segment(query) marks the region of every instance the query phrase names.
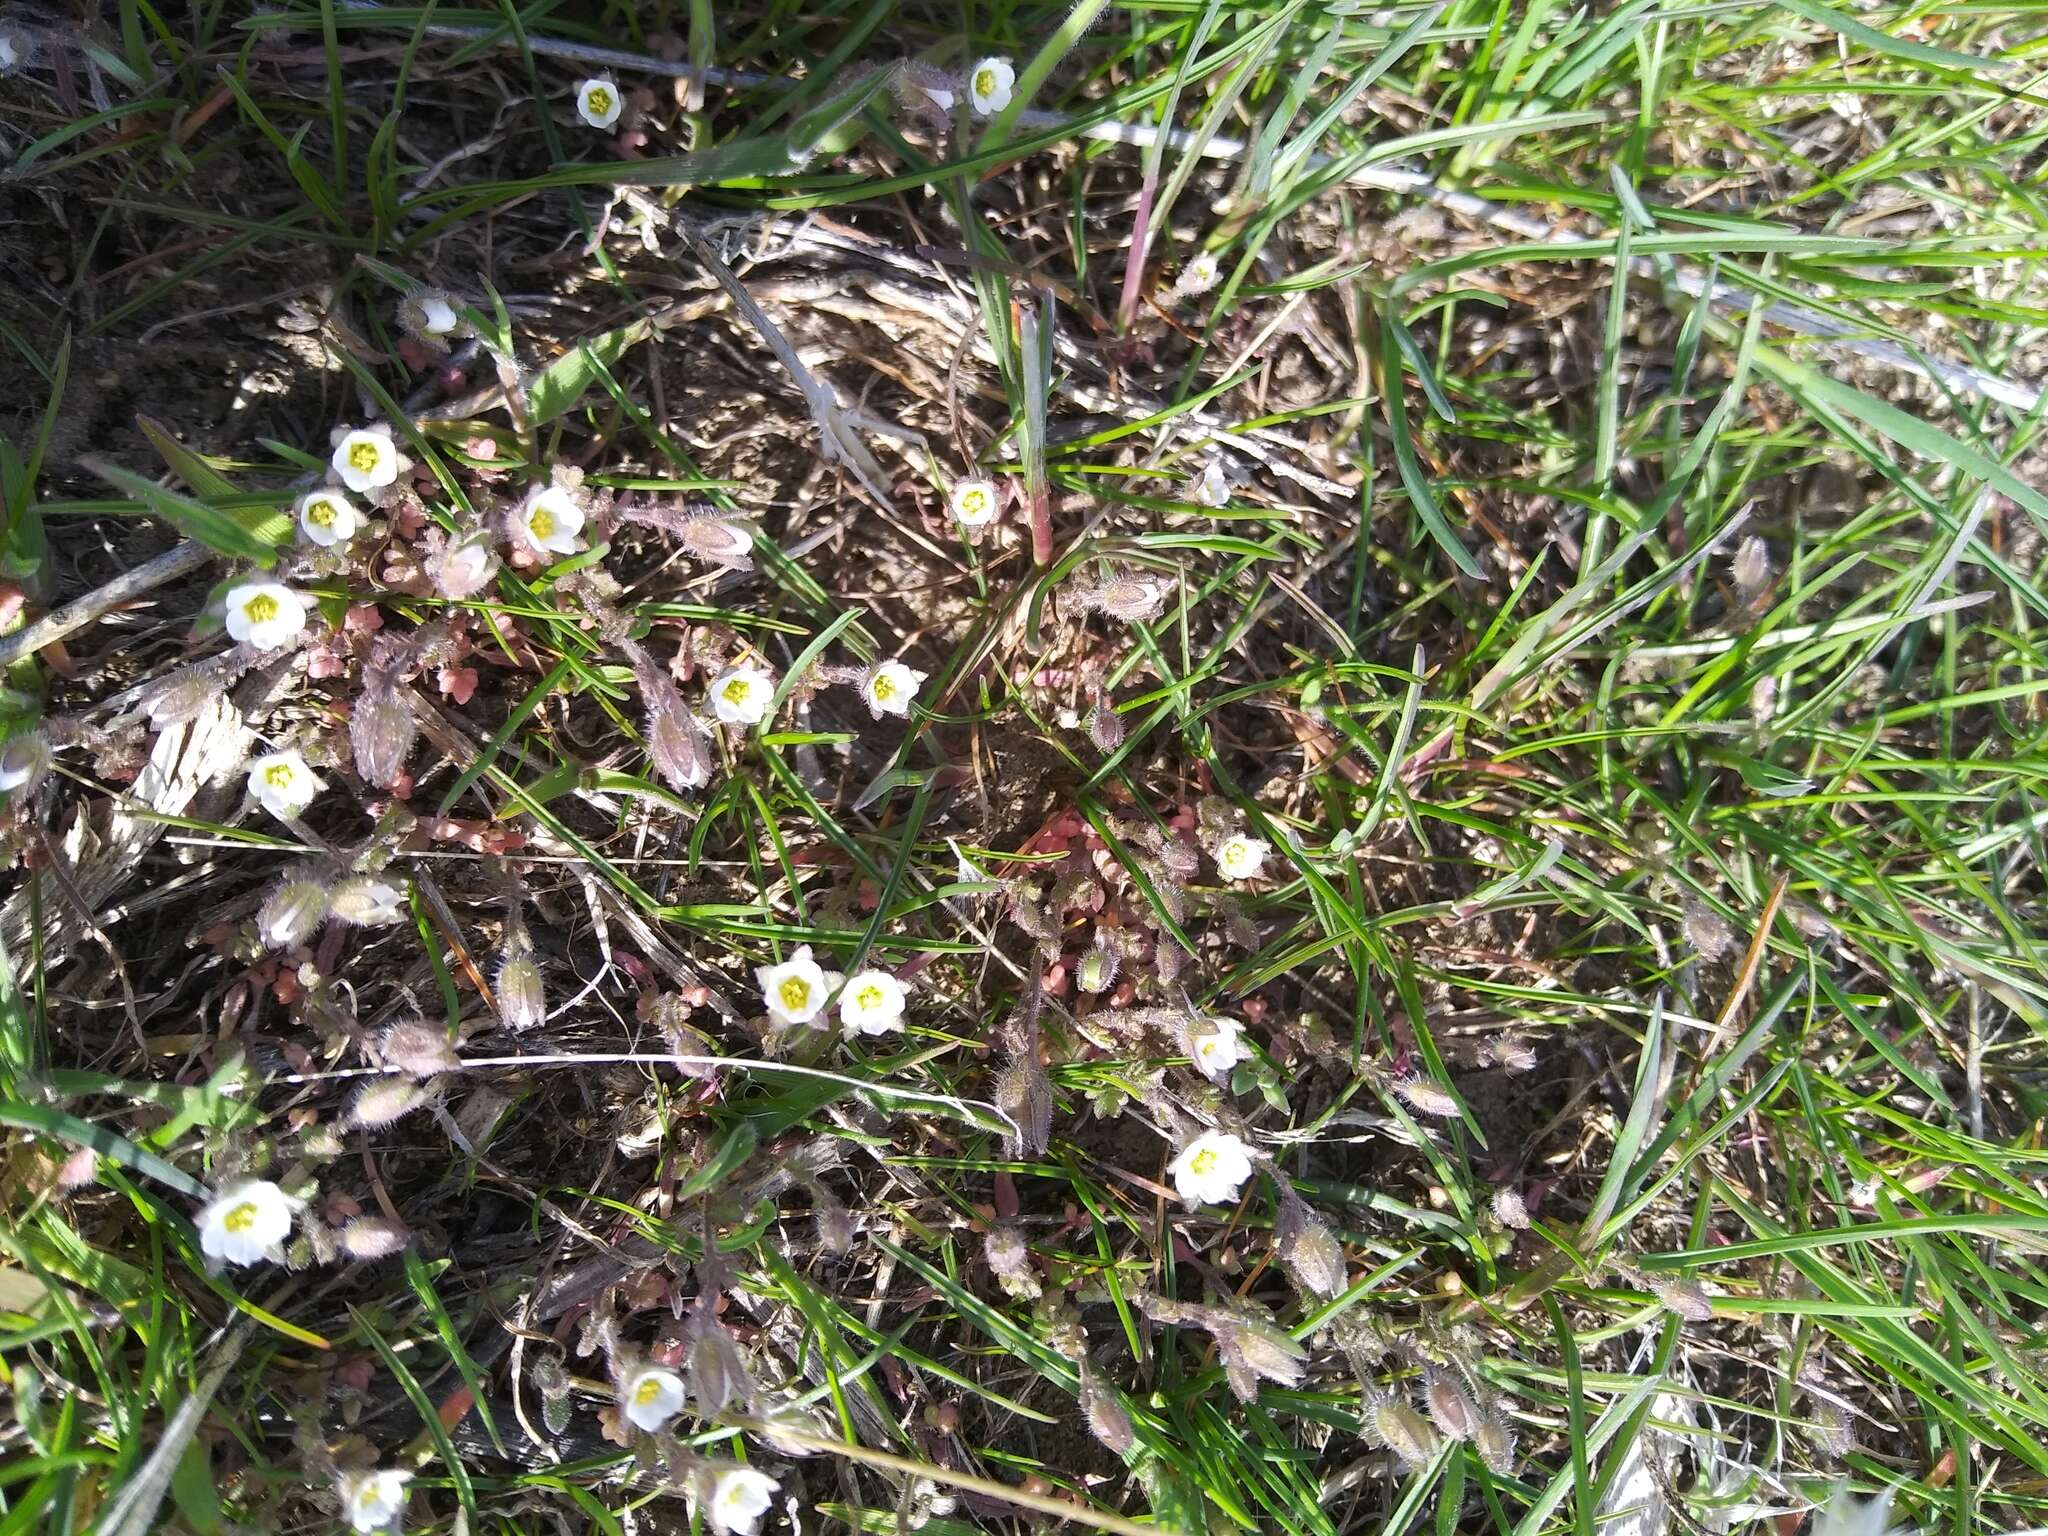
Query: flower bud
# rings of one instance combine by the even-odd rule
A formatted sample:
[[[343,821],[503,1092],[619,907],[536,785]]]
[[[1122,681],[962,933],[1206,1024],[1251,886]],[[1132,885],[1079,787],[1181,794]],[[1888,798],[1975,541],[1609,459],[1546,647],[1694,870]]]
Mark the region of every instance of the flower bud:
[[[1700,1323],[1711,1321],[1713,1314],[1712,1300],[1706,1289],[1696,1281],[1686,1276],[1654,1276],[1648,1281],[1651,1291],[1666,1310],[1689,1322]]]
[[[1703,960],[1710,962],[1720,960],[1733,946],[1736,939],[1735,930],[1729,922],[1705,902],[1691,897],[1683,905],[1683,924],[1686,937]]]
[[[417,726],[409,702],[394,684],[383,682],[367,686],[353,708],[349,731],[356,769],[365,782],[377,787],[389,787],[399,776],[416,738]]]
[[[708,783],[712,774],[712,758],[708,738],[673,687],[667,687],[659,698],[652,694],[645,696],[648,707],[647,740],[649,758],[657,773],[675,789],[688,793]]]
[[[1073,973],[1076,986],[1082,991],[1093,994],[1101,994],[1114,985],[1120,966],[1120,956],[1104,935],[1098,934],[1095,944],[1078,959]]]
[[[1492,1210],[1496,1220],[1504,1227],[1516,1231],[1527,1230],[1531,1224],[1531,1219],[1522,1195],[1512,1187],[1503,1187],[1495,1192],[1492,1203]]]
[[[1472,1438],[1474,1446],[1483,1462],[1496,1476],[1508,1476],[1514,1471],[1516,1441],[1513,1433],[1497,1414],[1488,1413],[1481,1416],[1476,1424]]]
[[[1449,1439],[1470,1440],[1476,1435],[1480,1417],[1479,1411],[1470,1396],[1456,1378],[1445,1372],[1430,1370],[1424,1376],[1424,1398],[1430,1417],[1438,1429]]]
[[[1273,1224],[1277,1250],[1285,1267],[1304,1288],[1318,1296],[1334,1297],[1344,1289],[1346,1273],[1342,1246],[1327,1226],[1292,1192],[1284,1194]]]
[[[1116,1455],[1126,1455],[1134,1446],[1136,1438],[1130,1419],[1113,1390],[1105,1389],[1099,1384],[1093,1373],[1084,1366],[1081,1372],[1079,1403],[1089,1430],[1099,1442]]]
[[[322,881],[304,876],[287,877],[264,903],[257,916],[257,933],[266,947],[272,949],[292,949],[304,944],[330,913],[331,893]]]
[[[1440,1118],[1455,1118],[1459,1113],[1459,1103],[1452,1094],[1431,1080],[1418,1076],[1398,1078],[1393,1085],[1393,1092],[1418,1113]]]
[[[1126,734],[1122,716],[1111,706],[1107,698],[1100,698],[1091,709],[1085,722],[1093,745],[1105,753],[1113,751],[1122,744]]]
[[[346,878],[334,888],[331,899],[331,912],[336,919],[355,926],[384,926],[399,922],[405,914],[405,894],[402,888],[378,877],[362,875]]]
[[[985,1256],[992,1272],[1008,1296],[1036,1300],[1042,1293],[1042,1287],[1032,1268],[1029,1252],[1023,1236],[1014,1226],[997,1226],[989,1232],[985,1245]]]
[[[1426,1465],[1436,1453],[1439,1441],[1435,1430],[1407,1401],[1393,1396],[1380,1396],[1368,1401],[1365,1407],[1365,1424],[1368,1439],[1388,1450],[1404,1468],[1411,1471]]]
[[[341,1249],[349,1258],[360,1261],[372,1261],[402,1253],[410,1238],[410,1232],[401,1224],[381,1216],[365,1216],[350,1222],[341,1235]]]

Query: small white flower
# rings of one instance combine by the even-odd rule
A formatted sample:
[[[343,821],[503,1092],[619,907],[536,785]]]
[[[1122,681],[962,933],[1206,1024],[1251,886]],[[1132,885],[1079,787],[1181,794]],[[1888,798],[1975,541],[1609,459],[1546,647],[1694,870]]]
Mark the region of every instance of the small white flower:
[[[350,429],[339,439],[332,457],[332,467],[349,490],[359,493],[369,492],[396,482],[401,466],[401,457],[388,430]]]
[[[719,1473],[713,1488],[706,1513],[714,1528],[727,1536],[756,1536],[763,1518],[772,1507],[772,1495],[781,1487],[777,1480],[750,1468],[735,1467]]]
[[[251,762],[248,779],[249,792],[268,812],[283,821],[300,817],[325,786],[296,749],[264,755]]]
[[[427,573],[442,596],[459,601],[480,592],[496,572],[498,560],[488,544],[480,535],[472,535],[446,546],[427,562]]]
[[[994,520],[999,510],[999,497],[995,483],[984,478],[970,478],[954,482],[949,497],[950,511],[955,520],[967,527],[980,527]]]
[[[957,93],[951,90],[940,88],[925,88],[925,93],[936,108],[943,113],[950,113],[958,99]]]
[[[1190,482],[1189,497],[1195,504],[1212,507],[1222,507],[1228,504],[1230,497],[1230,486],[1221,461],[1211,458],[1197,477]]]
[[[878,1036],[901,1029],[907,994],[901,982],[887,971],[872,969],[855,975],[846,985],[840,996],[840,1016],[845,1033]]]
[[[1001,111],[1011,103],[1016,74],[1013,66],[1006,58],[990,57],[977,62],[969,78],[970,97],[976,115],[987,116]]]
[[[1223,839],[1215,848],[1215,858],[1220,873],[1227,879],[1238,881],[1252,880],[1259,875],[1271,846],[1268,842],[1241,834],[1234,834]]]
[[[410,1472],[397,1469],[384,1469],[344,1475],[340,1486],[344,1514],[351,1528],[365,1536],[399,1525],[407,1497],[406,1486],[412,1476]]]
[[[12,34],[5,30],[0,30],[0,74],[4,74],[14,69],[20,61],[20,48]]]
[[[685,1384],[677,1373],[661,1368],[650,1367],[642,1369],[631,1378],[622,1396],[623,1411],[630,1422],[644,1431],[659,1431],[683,1408],[686,1398]]]
[[[1811,1536],[1885,1536],[1890,1528],[1890,1507],[1896,1490],[1887,1488],[1869,1501],[1860,1502],[1852,1496],[1847,1481],[1835,1485],[1827,1504],[1816,1512],[1811,1528]]]
[[[407,900],[404,888],[388,880],[369,875],[357,875],[343,880],[333,888],[330,899],[332,916],[346,923],[359,926],[386,926],[399,922],[407,913]]]
[[[0,792],[9,792],[31,784],[45,772],[52,756],[47,741],[39,731],[27,731],[16,735],[0,748]]]
[[[717,720],[730,725],[752,725],[758,723],[766,714],[773,697],[774,685],[770,676],[759,668],[743,664],[728,669],[712,681],[708,691]]]
[[[296,1203],[275,1183],[263,1180],[245,1180],[229,1186],[197,1214],[196,1223],[203,1253],[209,1258],[244,1266],[263,1259],[282,1260],[281,1245],[291,1231]]]
[[[581,547],[580,533],[585,520],[583,511],[570,494],[559,486],[535,487],[525,499],[520,512],[520,525],[525,538],[537,550],[561,554],[573,553]]]
[[[446,294],[438,290],[425,290],[415,296],[413,303],[420,329],[430,336],[444,336],[454,331],[460,322],[459,314]]]
[[[1220,264],[1214,252],[1202,251],[1193,256],[1184,266],[1176,283],[1176,291],[1184,295],[1205,293],[1214,287],[1220,278]]]
[[[616,84],[610,78],[589,78],[580,83],[577,93],[577,108],[579,115],[587,125],[600,130],[609,130],[617,123],[622,113],[623,99]]]
[[[913,698],[928,674],[911,668],[899,661],[887,661],[871,669],[862,683],[862,694],[874,718],[878,719],[885,714],[907,716]]]
[[[346,543],[359,530],[362,520],[354,505],[340,492],[324,488],[309,492],[300,498],[296,507],[297,519],[303,533],[314,544],[325,547]]]
[[[841,979],[839,973],[824,971],[812,957],[811,946],[805,945],[796,949],[790,958],[778,965],[757,967],[756,973],[771,1019],[782,1025],[799,1025],[808,1023],[818,1015]]]
[[[1235,1020],[1221,1016],[1208,1019],[1209,1029],[1194,1036],[1192,1054],[1193,1062],[1204,1075],[1215,1081],[1222,1081],[1236,1065],[1249,1058],[1250,1052],[1244,1043],[1242,1026]]]
[[[239,585],[229,590],[225,600],[225,618],[227,631],[234,640],[264,650],[276,649],[295,640],[305,628],[306,608],[303,599],[289,588],[275,582],[257,581]]]
[[[1234,1200],[1253,1172],[1247,1146],[1238,1138],[1227,1133],[1206,1132],[1195,1138],[1167,1167],[1178,1193],[1187,1204],[1224,1203]]]

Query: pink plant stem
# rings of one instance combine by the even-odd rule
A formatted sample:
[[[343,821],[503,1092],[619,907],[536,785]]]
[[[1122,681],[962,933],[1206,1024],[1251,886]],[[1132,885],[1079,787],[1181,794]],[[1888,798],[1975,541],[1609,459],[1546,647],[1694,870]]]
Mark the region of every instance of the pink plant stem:
[[[1148,167],[1139,196],[1130,243],[1127,249],[1127,262],[1119,309],[1119,333],[1128,333],[1135,316],[1149,241],[1149,229],[1156,189],[1157,162]]]
[[[1053,535],[1050,517],[1049,492],[1041,488],[1032,493],[1029,512],[1034,564],[1040,567],[1050,565],[1053,557]]]

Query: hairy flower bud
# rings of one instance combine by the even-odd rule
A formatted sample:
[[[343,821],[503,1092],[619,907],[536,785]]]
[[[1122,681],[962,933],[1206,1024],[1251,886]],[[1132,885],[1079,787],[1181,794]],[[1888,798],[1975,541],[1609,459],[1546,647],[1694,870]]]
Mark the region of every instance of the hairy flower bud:
[[[1472,1441],[1483,1463],[1497,1476],[1508,1476],[1514,1471],[1516,1443],[1514,1434],[1496,1413],[1482,1414],[1475,1426]]]
[[[1651,1291],[1666,1310],[1688,1322],[1705,1323],[1713,1318],[1712,1296],[1701,1284],[1687,1276],[1651,1276],[1648,1282]]]
[[[1104,1388],[1084,1363],[1080,1375],[1079,1403],[1087,1426],[1096,1439],[1114,1454],[1121,1456],[1129,1452],[1136,1442],[1133,1426],[1113,1389]]]
[[[1344,1289],[1346,1275],[1343,1248],[1333,1233],[1287,1185],[1285,1179],[1275,1179],[1282,1196],[1274,1224],[1275,1246],[1286,1269],[1306,1290],[1323,1297],[1334,1297]]]
[[[352,712],[349,731],[356,769],[366,783],[379,787],[388,787],[398,779],[416,738],[417,726],[409,701],[394,683],[382,682],[367,683]]]
[[[1509,1187],[1502,1187],[1496,1191],[1492,1201],[1492,1210],[1496,1220],[1505,1228],[1519,1231],[1528,1229],[1531,1224],[1531,1219],[1521,1192]]]
[[[1018,1129],[1005,1134],[1012,1155],[1039,1156],[1049,1143],[1053,1104],[1050,1082],[1037,1062],[1020,1056],[1012,1061],[997,1078],[993,1101]]]
[[[1120,966],[1120,956],[1106,936],[1099,931],[1095,942],[1076,962],[1073,974],[1076,986],[1082,991],[1093,994],[1105,992],[1114,985]]]
[[[529,941],[511,944],[497,974],[495,990],[500,1020],[509,1030],[522,1031],[538,1027],[547,1018],[543,977]]]
[[[1111,705],[1105,696],[1097,700],[1087,716],[1086,725],[1091,741],[1101,752],[1112,752],[1122,744],[1126,734],[1123,718]]]
[[[401,1224],[382,1216],[364,1216],[351,1221],[341,1234],[341,1249],[349,1258],[361,1261],[370,1261],[392,1256],[402,1252],[410,1239],[410,1231]]]
[[[1435,1429],[1404,1399],[1389,1394],[1369,1397],[1364,1408],[1364,1426],[1368,1440],[1391,1452],[1404,1469],[1415,1470],[1427,1464],[1436,1452],[1439,1442]]]
[[[1687,938],[1702,959],[1711,962],[1721,959],[1734,946],[1736,935],[1733,926],[1707,903],[1696,898],[1688,898],[1683,907],[1683,926]]]
[[[1393,1085],[1393,1092],[1418,1113],[1440,1118],[1455,1118],[1459,1113],[1459,1102],[1450,1092],[1431,1080],[1418,1076],[1398,1078]]]
[[[360,1090],[351,1108],[350,1119],[355,1126],[377,1128],[392,1124],[419,1105],[425,1092],[421,1085],[410,1078],[394,1075],[374,1079]]]
[[[385,926],[399,922],[405,916],[405,891],[391,882],[375,876],[359,875],[345,879],[335,886],[331,898],[331,912],[336,919],[355,926]]]
[[[288,876],[264,903],[257,916],[257,934],[268,949],[292,949],[304,944],[329,914],[331,902],[330,890],[323,881],[304,875]]]
[[[1767,544],[1761,536],[1751,535],[1741,542],[1731,562],[1731,576],[1744,605],[1752,605],[1762,596],[1772,574],[1772,565]]]
[[[1446,1437],[1457,1440],[1469,1440],[1475,1437],[1480,1419],[1479,1410],[1463,1386],[1449,1373],[1432,1369],[1424,1374],[1424,1398],[1431,1420]]]
[[[419,1079],[426,1079],[459,1066],[459,1060],[443,1028],[415,1019],[394,1024],[385,1031],[378,1043],[378,1050],[386,1063]]]

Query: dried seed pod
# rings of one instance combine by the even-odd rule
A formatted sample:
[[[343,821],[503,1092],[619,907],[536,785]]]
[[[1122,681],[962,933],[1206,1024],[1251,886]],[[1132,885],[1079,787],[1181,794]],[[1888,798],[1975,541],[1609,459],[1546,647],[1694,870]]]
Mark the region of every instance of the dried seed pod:
[[[1713,908],[1697,898],[1688,898],[1683,905],[1683,926],[1688,941],[1703,960],[1713,962],[1722,959],[1734,945],[1736,936],[1733,926]]]
[[[341,1233],[341,1249],[349,1258],[360,1261],[373,1261],[402,1253],[410,1238],[410,1231],[401,1224],[383,1216],[363,1216],[350,1222]]]
[[[1391,1395],[1381,1394],[1368,1397],[1364,1405],[1364,1421],[1368,1440],[1391,1452],[1404,1469],[1413,1471],[1427,1464],[1438,1450],[1439,1438],[1433,1426],[1405,1400]]]
[[[399,922],[405,916],[405,893],[402,887],[378,877],[365,875],[345,878],[334,887],[331,900],[331,914],[336,919],[355,926],[384,926]]]
[[[521,932],[515,939],[497,973],[495,991],[500,1020],[507,1028],[517,1031],[534,1029],[546,1021],[544,980],[530,943]]]
[[[265,902],[257,917],[257,932],[265,946],[272,949],[292,949],[304,944],[329,914],[331,903],[330,892],[325,882],[307,875],[287,877]]]
[[[1527,1230],[1531,1224],[1531,1219],[1522,1195],[1512,1187],[1502,1187],[1496,1191],[1492,1201],[1492,1211],[1496,1220],[1504,1227],[1515,1231]]]
[[[1661,1305],[1668,1311],[1688,1322],[1705,1323],[1713,1318],[1711,1294],[1698,1282],[1686,1276],[1658,1276],[1648,1278],[1649,1287]]]
[[[349,733],[357,772],[367,784],[388,788],[400,775],[417,736],[417,726],[409,700],[395,684],[381,679],[374,681],[366,677],[364,689],[351,714]]]
[[[1458,1100],[1447,1090],[1432,1080],[1419,1076],[1405,1076],[1394,1081],[1392,1088],[1396,1095],[1418,1113],[1440,1118],[1456,1118],[1460,1111]]]
[[[350,1112],[350,1120],[354,1125],[369,1128],[379,1128],[393,1123],[419,1105],[425,1092],[421,1085],[410,1078],[395,1075],[375,1079],[361,1089],[355,1099]]]
[[[1289,1187],[1284,1179],[1275,1179],[1282,1198],[1274,1222],[1275,1247],[1284,1266],[1303,1288],[1321,1297],[1336,1297],[1344,1288],[1346,1275],[1343,1248],[1331,1231]]]
[[[1126,733],[1123,719],[1114,709],[1107,698],[1098,698],[1090,710],[1085,723],[1091,740],[1098,750],[1106,753],[1115,751],[1122,744]]]
[[[738,1348],[727,1330],[700,1307],[691,1324],[691,1341],[684,1372],[690,1393],[703,1417],[715,1416],[731,1403],[749,1401],[754,1389]]]
[[[1450,1373],[1432,1369],[1424,1373],[1424,1401],[1432,1421],[1446,1437],[1457,1440],[1470,1440],[1475,1438],[1481,1415],[1477,1407],[1461,1383]]]
[[[398,1023],[389,1027],[378,1042],[378,1050],[385,1062],[419,1079],[425,1079],[446,1071],[454,1070],[460,1063],[444,1028],[417,1019]]]

